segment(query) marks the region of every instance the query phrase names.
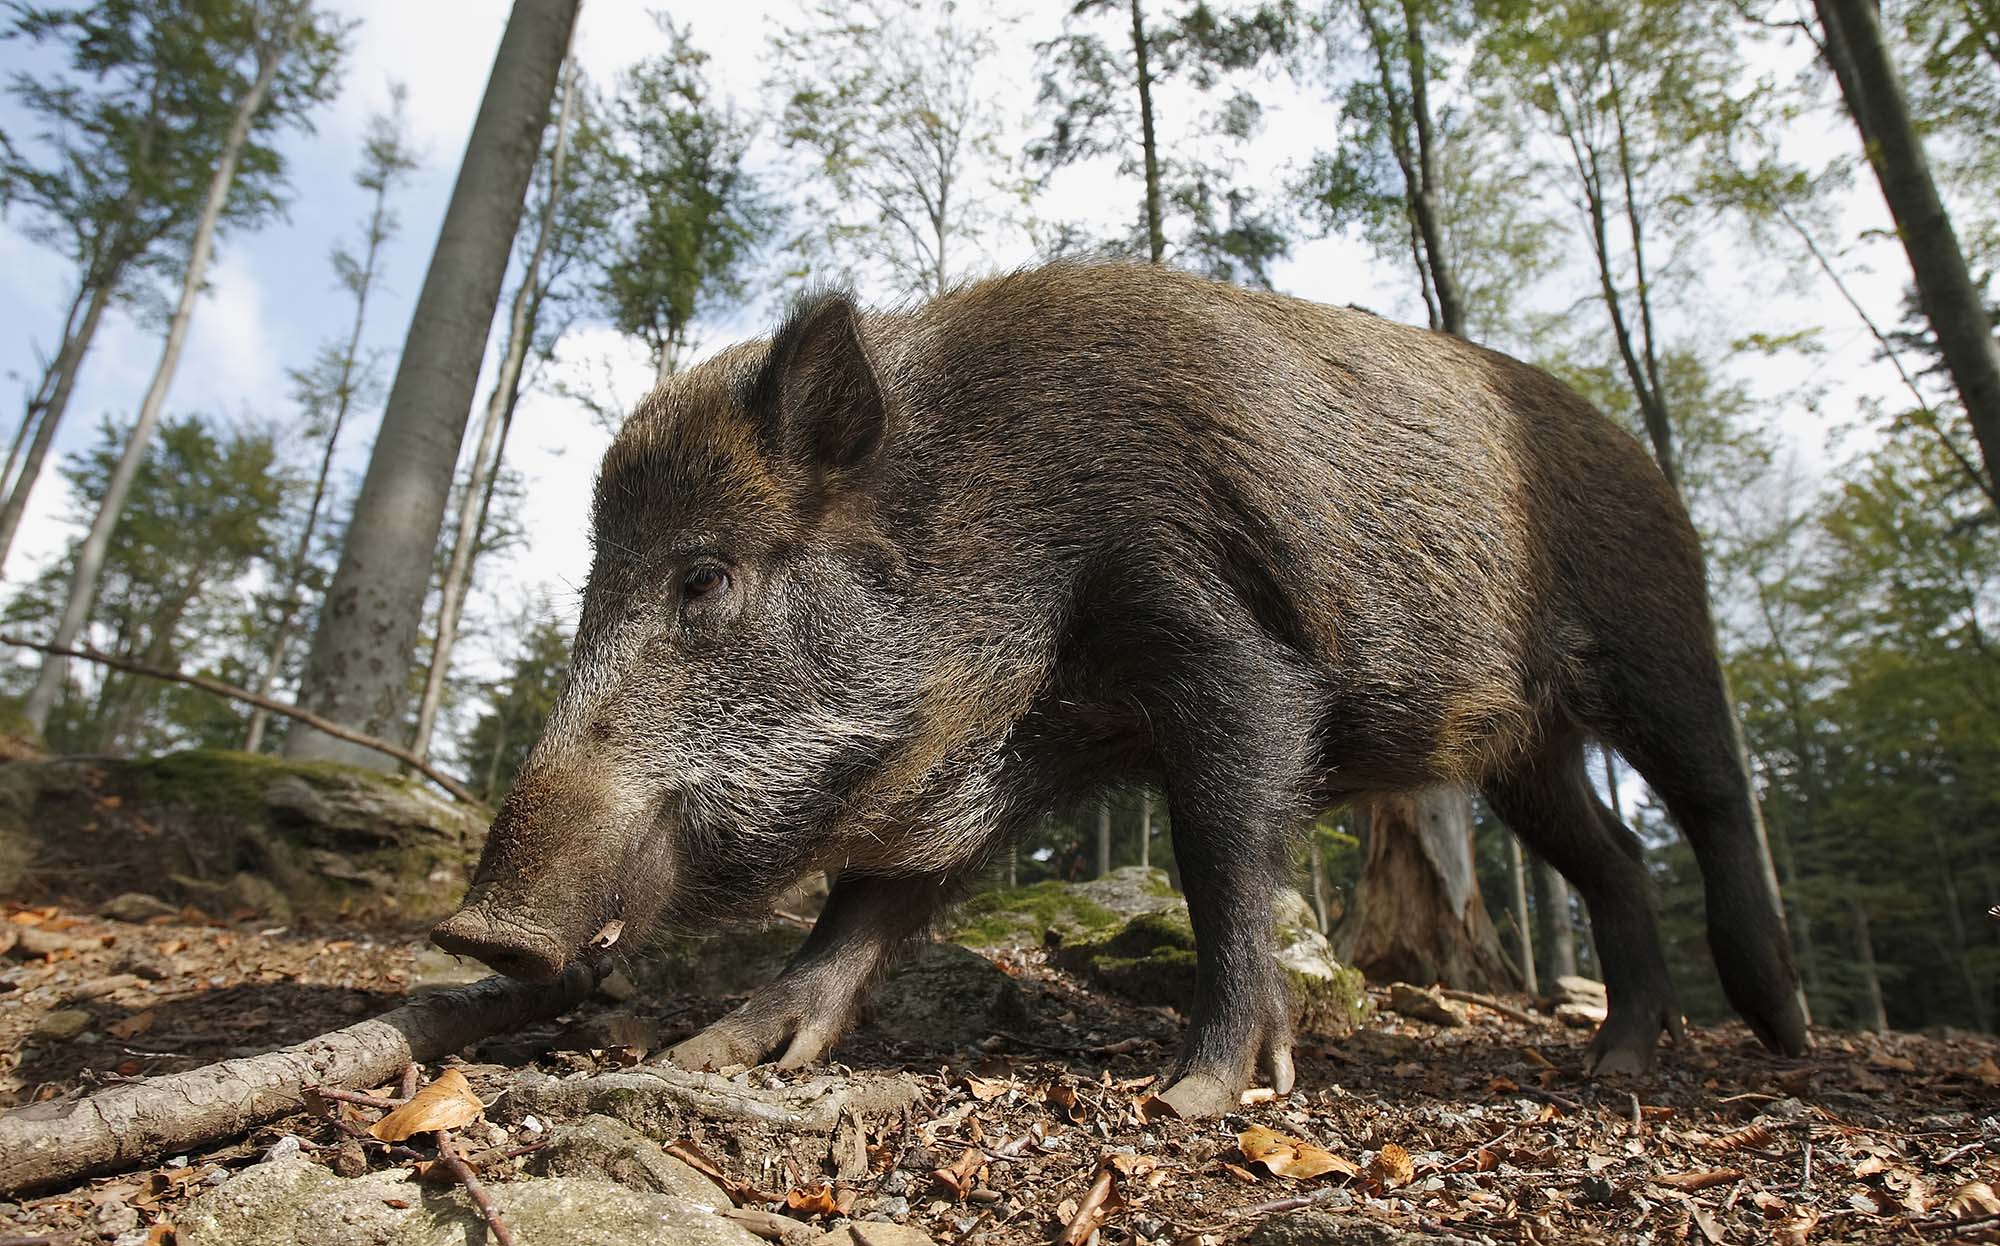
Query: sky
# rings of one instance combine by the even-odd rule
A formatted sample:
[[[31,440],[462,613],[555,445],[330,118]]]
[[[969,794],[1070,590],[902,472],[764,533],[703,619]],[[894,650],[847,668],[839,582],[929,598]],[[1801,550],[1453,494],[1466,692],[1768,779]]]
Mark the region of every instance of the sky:
[[[343,332],[351,311],[327,260],[335,241],[355,238],[368,203],[351,180],[368,118],[387,104],[391,82],[407,86],[410,133],[422,163],[393,201],[403,229],[387,251],[363,340],[392,370],[507,12],[502,0],[337,0],[327,6],[356,20],[342,91],[310,133],[287,140],[293,198],[286,218],[255,233],[222,238],[170,397],[168,411],[294,425],[285,370],[305,365],[322,342]],[[1869,358],[1873,344],[1825,283],[1796,277],[1797,257],[1735,253],[1717,257],[1701,277],[1703,298],[1714,302],[1697,331],[1820,329],[1826,350],[1819,358],[1760,362],[1752,379],[1785,443],[1816,471],[1834,461],[1827,432],[1852,418],[1863,399],[1891,394],[1894,376]],[[508,461],[525,478],[524,545],[483,571],[474,607],[492,617],[510,615],[547,590],[558,613],[570,612],[589,555],[586,528],[590,480],[609,435],[562,400],[530,392],[517,415]],[[36,245],[11,216],[0,223],[0,418],[10,429],[60,323],[75,277],[61,257]],[[1354,238],[1306,241],[1272,270],[1277,289],[1326,302],[1355,303],[1403,320],[1423,316],[1406,269],[1378,261]],[[57,457],[86,445],[103,415],[130,418],[159,358],[158,330],[114,313],[93,348],[57,446]],[[800,16],[803,0],[735,0],[691,9],[694,43],[709,52],[718,89],[748,108],[760,103],[768,37]],[[1265,129],[1237,155],[1249,182],[1273,191],[1336,130],[1334,111],[1318,91],[1279,80],[1258,87],[1266,103]],[[960,11],[988,24],[1001,51],[985,66],[982,86],[1008,111],[1015,140],[1023,136],[1034,89],[1033,42],[1057,34],[1065,4],[995,6],[968,0]],[[1894,322],[1906,271],[1872,183],[1863,179],[1839,202],[1839,239],[1865,239],[1839,261],[1858,293],[1884,321]],[[638,57],[660,53],[665,43],[646,7],[626,0],[588,0],[574,46],[584,69],[602,86]],[[45,472],[5,575],[19,583],[74,538],[73,505],[53,471]],[[1134,198],[1107,167],[1065,177],[1036,209],[1047,217],[1098,215]],[[648,372],[637,350],[602,327],[569,338],[562,357],[575,366],[609,358],[623,395],[643,393]],[[1825,109],[1786,132],[1787,153],[1818,161],[1852,150],[1852,130]],[[784,292],[772,284],[761,299],[701,329],[706,349],[762,333]],[[344,510],[357,486],[380,412],[368,411],[344,433],[336,505]],[[0,76],[36,71],[35,57],[19,46],[0,44]],[[499,639],[471,643],[467,661],[495,671]],[[0,130],[19,136],[28,128],[12,101],[0,101]],[[766,139],[757,153],[782,186],[785,155]],[[1025,262],[1030,253],[1019,242],[985,258],[993,266]],[[483,404],[501,334],[495,331],[476,401]],[[1812,408],[1788,397],[1809,381],[1824,392]],[[1762,54],[1780,71],[1800,53],[1780,48]],[[302,464],[312,451],[301,442],[292,451]],[[1583,303],[1575,315],[1602,315]]]

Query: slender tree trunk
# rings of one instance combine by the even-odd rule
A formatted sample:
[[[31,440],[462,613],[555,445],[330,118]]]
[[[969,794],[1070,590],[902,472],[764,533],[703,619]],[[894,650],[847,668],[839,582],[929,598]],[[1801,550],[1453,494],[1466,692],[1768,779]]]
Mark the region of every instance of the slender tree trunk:
[[[1466,990],[1507,990],[1513,979],[1481,897],[1472,863],[1473,828],[1469,798],[1456,788],[1431,788],[1420,792],[1381,797],[1372,802],[1366,857],[1351,911],[1339,935],[1343,958],[1374,980],[1446,985]]]
[[[1975,1027],[1984,1032],[1992,1029],[1984,985],[1970,960],[1967,934],[1955,869],[1941,832],[1934,821],[1928,824],[1942,896],[1946,930],[1950,938],[1951,953],[1965,985],[1967,1007]]]
[[[1888,1033],[1889,1027],[1866,908],[1858,902],[1850,901],[1850,908],[1856,952],[1857,965],[1862,977],[1866,1007],[1866,1025],[1876,1033]]]
[[[69,594],[52,643],[59,648],[72,647],[88,621],[112,534],[142,462],[174,376],[211,255],[215,232],[252,124],[308,10],[301,3],[283,15],[284,29],[274,33],[259,53],[258,76],[237,106],[195,231],[180,296],[156,371],[142,402],[138,416],[79,555]],[[65,682],[67,658],[45,653],[38,679],[23,714],[37,735],[42,732]]]
[[[94,283],[87,277],[80,282],[65,316],[56,355],[46,363],[36,388],[25,407],[21,421],[11,441],[4,471],[0,471],[0,498],[11,492],[22,453],[41,413],[49,404],[54,388],[59,381],[77,333],[79,320],[89,303]]]
[[[536,240],[512,300],[505,353],[482,422],[480,436],[471,462],[448,567],[442,584],[437,629],[411,748],[419,757],[428,757],[480,535],[504,451],[501,428],[509,425],[520,394],[523,366],[535,329],[541,300],[540,269],[554,233],[575,94],[576,66],[571,60],[565,77],[551,161],[549,191],[541,211]]]
[[[1150,789],[1141,792],[1141,809],[1139,843],[1139,866],[1150,868],[1150,844],[1153,834],[1153,799]]]
[[[1018,845],[1010,843],[1008,848],[1006,882],[1007,887],[1011,889],[1019,886],[1018,865]]]
[[[1575,975],[1577,971],[1576,941],[1572,923],[1569,886],[1563,876],[1545,861],[1536,860],[1535,865],[1538,898],[1539,940],[1544,950],[1544,965],[1547,979]]]
[[[1323,851],[1316,827],[1309,837],[1308,863],[1311,887],[1309,897],[1321,931],[1326,932],[1330,927],[1324,881]]]
[[[14,474],[4,505],[0,505],[0,571],[4,566],[24,518],[32,493],[72,393],[85,356],[99,326],[116,281],[96,283],[90,294],[81,324],[61,348],[55,366],[55,379],[46,401],[23,418],[33,418],[34,432],[18,471]]]
[[[1922,141],[1912,120],[1900,77],[1884,44],[1879,15],[1872,0],[1814,0],[1825,36],[1825,50],[1909,259],[1920,302],[1978,441],[1989,482],[2000,476],[2000,351],[1977,284],[1973,279],[1932,176]]]
[[[1411,203],[1429,260],[1427,268],[1437,302],[1439,325],[1446,333],[1462,337],[1466,335],[1465,305],[1454,267],[1447,258],[1438,203],[1439,175],[1434,124],[1428,104],[1428,76],[1427,51],[1419,6],[1412,0],[1402,0],[1406,27],[1405,52],[1409,78],[1409,108],[1417,139],[1417,182],[1409,188]]]
[[[1508,838],[1513,911],[1519,946],[1519,962],[1522,974],[1522,988],[1530,995],[1539,995],[1539,984],[1535,961],[1534,939],[1531,931],[1527,876],[1524,854],[1519,838],[1510,833]]]
[[[1096,866],[1095,877],[1103,878],[1111,872],[1111,812],[1109,799],[1105,798],[1099,801],[1097,816],[1096,841]]]
[[[1145,218],[1150,262],[1157,264],[1163,262],[1165,246],[1162,203],[1152,91],[1153,84],[1149,64],[1149,44],[1144,22],[1141,0],[1131,0],[1132,35],[1135,60],[1135,76],[1140,106],[1145,187]]]
[[[341,557],[311,646],[301,699],[332,720],[384,737],[401,733],[410,670],[432,566],[488,332],[580,0],[515,0],[417,305]],[[306,728],[287,733],[286,756],[385,768],[381,757]]]

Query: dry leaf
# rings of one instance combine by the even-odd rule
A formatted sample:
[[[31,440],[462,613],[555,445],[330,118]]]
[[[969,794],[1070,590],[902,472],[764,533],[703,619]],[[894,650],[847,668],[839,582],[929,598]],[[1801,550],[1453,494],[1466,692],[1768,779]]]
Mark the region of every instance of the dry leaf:
[[[1653,1183],[1680,1191],[1696,1191],[1732,1183],[1743,1179],[1744,1173],[1731,1169],[1717,1169],[1682,1173],[1656,1175],[1650,1178]]]
[[[1819,1220],[1818,1213],[1809,1211],[1804,1214],[1783,1224],[1772,1227],[1773,1241],[1777,1246],[1807,1246],[1808,1236]]]
[[[1548,1070],[1554,1070],[1557,1066],[1552,1062],[1537,1049],[1530,1047],[1521,1049],[1521,1054],[1532,1064],[1541,1069]]]
[[[1351,1176],[1359,1172],[1353,1164],[1319,1146],[1282,1135],[1261,1126],[1255,1126],[1238,1135],[1238,1145],[1248,1162],[1261,1165],[1273,1175],[1299,1180],[1306,1180],[1333,1172]]]
[[[1227,1161],[1218,1160],[1217,1164],[1228,1175],[1245,1184],[1257,1184],[1259,1179],[1256,1174],[1245,1168]]]
[[[1368,1166],[1368,1176],[1384,1189],[1396,1188],[1409,1183],[1415,1176],[1413,1162],[1407,1150],[1398,1144],[1386,1142]]]
[[[1079,1097],[1075,1087],[1065,1082],[1052,1082],[1045,1091],[1045,1102],[1061,1111],[1072,1123],[1082,1124],[1086,1117],[1087,1110]]]
[[[1689,1200],[1688,1208],[1694,1221],[1708,1241],[1718,1246],[1722,1246],[1726,1239],[1726,1235],[1720,1225],[1708,1211],[1699,1204]]]
[[[935,1179],[946,1186],[961,1200],[979,1184],[979,1178],[986,1166],[984,1154],[979,1148],[967,1147],[952,1165],[934,1170],[933,1175]]]
[[[1754,1124],[1723,1136],[1711,1143],[1716,1149],[1729,1150],[1744,1148],[1763,1148],[1769,1146],[1775,1139],[1772,1130],[1766,1125]]]
[[[2000,1215],[2000,1197],[1988,1183],[1983,1181],[1973,1181],[1962,1185],[1953,1190],[1944,1204],[1944,1211],[1957,1219],[1978,1215]]]
[[[810,1215],[831,1215],[837,1212],[836,1198],[831,1185],[823,1182],[810,1186],[791,1190],[784,1201],[789,1210]]]
[[[423,1088],[406,1104],[394,1110],[370,1128],[371,1135],[383,1141],[398,1142],[422,1132],[460,1128],[471,1123],[481,1115],[485,1106],[461,1073],[454,1069],[448,1069],[429,1085]]]
[[[149,1030],[155,1019],[155,1012],[151,1009],[147,1009],[115,1022],[109,1023],[105,1028],[110,1035],[121,1040],[129,1040]]]
[[[1004,1080],[991,1080],[971,1075],[967,1075],[964,1079],[965,1088],[980,1102],[988,1102],[1006,1095],[1012,1088],[1012,1084]]]
[[[1981,1060],[1979,1064],[1968,1072],[1970,1077],[1988,1086],[2000,1086],[2000,1065],[1989,1055]]]
[[[1487,1091],[1490,1095],[1511,1094],[1520,1090],[1518,1083],[1503,1075],[1496,1075],[1488,1082]]]

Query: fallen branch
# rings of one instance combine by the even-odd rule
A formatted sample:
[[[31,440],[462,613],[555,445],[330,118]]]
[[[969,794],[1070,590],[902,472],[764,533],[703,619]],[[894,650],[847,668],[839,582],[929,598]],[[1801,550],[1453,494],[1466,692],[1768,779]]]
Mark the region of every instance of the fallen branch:
[[[446,1168],[466,1190],[471,1200],[488,1226],[496,1246],[515,1246],[515,1242],[502,1217],[483,1184],[452,1144],[448,1130],[440,1129],[434,1132],[439,1153]]]
[[[108,654],[87,646],[67,648],[0,633],[0,644],[35,650],[58,657],[77,658],[133,674],[191,687],[225,698],[240,701],[303,723],[327,735],[388,755],[418,771],[463,803],[484,804],[459,781],[432,766],[427,760],[403,747],[349,728],[319,715],[208,676],[184,674]]]
[[[583,958],[555,985],[535,986],[493,976],[466,987],[437,992],[378,1017],[275,1052],[229,1060],[175,1075],[121,1084],[79,1099],[39,1103],[0,1114],[0,1196],[49,1187],[89,1175],[134,1167],[222,1140],[304,1108],[307,1088],[318,1085],[377,1086],[396,1079],[408,1063],[435,1061],[491,1034],[508,1031],[568,1010],[588,995],[608,967],[600,958]]]
[[[1447,998],[1476,1005],[1526,1025],[1537,1025],[1537,1018],[1522,1010],[1478,993],[1448,988],[1440,988],[1440,994]]]

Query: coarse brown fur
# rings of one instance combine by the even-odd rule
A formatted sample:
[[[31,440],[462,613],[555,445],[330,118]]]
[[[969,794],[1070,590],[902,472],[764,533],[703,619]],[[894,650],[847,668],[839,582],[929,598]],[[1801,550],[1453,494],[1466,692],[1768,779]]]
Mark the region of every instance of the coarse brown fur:
[[[1675,494],[1636,441],[1551,377],[1501,354],[1377,317],[1135,265],[1059,264],[976,283],[910,311],[862,316],[838,293],[803,299],[769,344],[740,346],[669,382],[640,405],[605,458],[595,511],[597,547],[568,688],[493,835],[467,908],[439,937],[515,973],[552,974],[602,920],[707,922],[745,909],[811,867],[843,870],[822,923],[780,980],[676,1056],[691,1062],[816,1058],[834,1040],[870,975],[1013,834],[1047,812],[1120,784],[1151,783],[1166,791],[1199,945],[1203,997],[1176,1075],[1180,1107],[1217,1111],[1261,1065],[1289,1084],[1289,1033],[1265,932],[1290,833],[1320,809],[1357,797],[1444,782],[1481,787],[1511,827],[1576,882],[1598,923],[1612,1004],[1594,1055],[1604,1068],[1643,1065],[1663,1028],[1678,1024],[1634,841],[1582,782],[1582,744],[1593,737],[1620,749],[1661,794],[1694,844],[1708,889],[1712,941],[1730,998],[1771,1044],[1797,1050],[1805,1035],[1780,917],[1756,856],[1754,811],[1729,726],[1695,536]]]

